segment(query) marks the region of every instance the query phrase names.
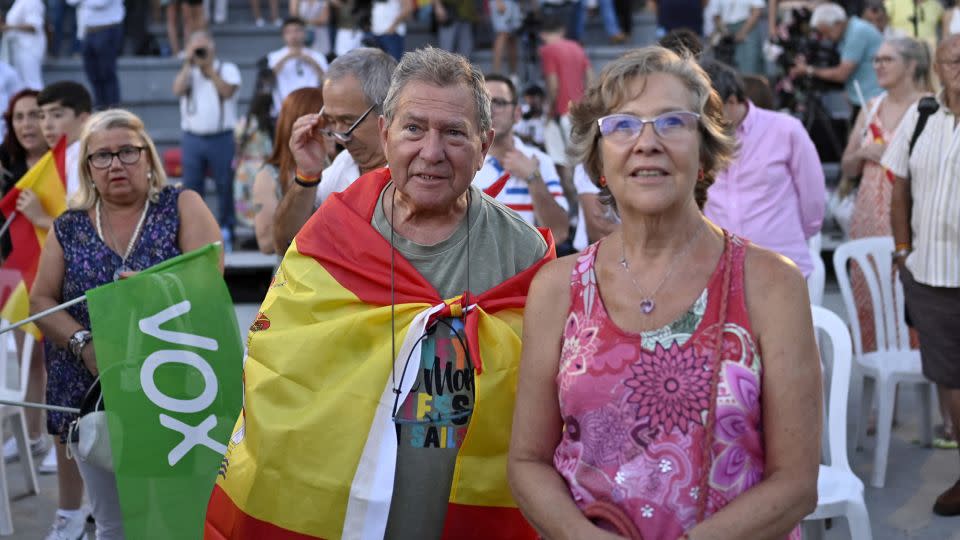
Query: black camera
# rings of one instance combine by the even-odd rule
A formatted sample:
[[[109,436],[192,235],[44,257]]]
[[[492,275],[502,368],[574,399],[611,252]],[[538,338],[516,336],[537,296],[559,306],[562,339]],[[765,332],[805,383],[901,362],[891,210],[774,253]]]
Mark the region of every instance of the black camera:
[[[195,58],[200,59],[205,59],[208,53],[207,49],[203,47],[201,47],[194,50],[194,54]]]

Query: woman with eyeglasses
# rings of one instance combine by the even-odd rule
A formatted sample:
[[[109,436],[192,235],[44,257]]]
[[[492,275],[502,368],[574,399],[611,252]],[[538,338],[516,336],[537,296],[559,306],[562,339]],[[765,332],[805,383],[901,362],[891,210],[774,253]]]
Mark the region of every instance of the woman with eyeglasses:
[[[279,203],[295,175],[296,164],[287,142],[291,138],[293,124],[296,119],[304,115],[316,112],[323,107],[323,96],[321,88],[309,87],[294,91],[284,99],[276,125],[273,152],[256,175],[253,188],[254,229],[258,247],[262,253],[269,254],[276,252],[273,230],[274,214]]]
[[[221,241],[218,224],[199,195],[192,191],[169,185],[156,149],[139,118],[121,108],[94,114],[88,121],[80,138],[80,188],[69,202],[68,210],[56,219],[42,251],[38,272],[31,294],[31,313],[37,313],[83,295],[85,291],[116,280],[212,242]],[[78,408],[98,375],[96,352],[93,347],[87,304],[82,302],[36,321],[45,337],[44,346],[47,362],[47,404]],[[78,458],[77,462],[92,508],[99,540],[124,538],[114,473]],[[64,445],[69,424],[77,416],[62,412],[48,412],[48,429]]]
[[[820,371],[804,277],[793,264],[714,225],[700,212],[709,186],[734,157],[735,141],[709,77],[696,63],[658,46],[634,50],[609,64],[572,112],[574,152],[623,221],[621,228],[583,252],[548,264],[533,281],[525,313],[523,347],[508,469],[513,493],[524,515],[545,538],[614,539],[799,538],[798,522],[815,508],[821,425]]]

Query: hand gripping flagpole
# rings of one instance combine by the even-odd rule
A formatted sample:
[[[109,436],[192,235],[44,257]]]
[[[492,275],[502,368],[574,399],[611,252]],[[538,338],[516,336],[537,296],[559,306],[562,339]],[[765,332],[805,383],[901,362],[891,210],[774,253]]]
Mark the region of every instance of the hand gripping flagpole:
[[[10,325],[0,328],[0,335],[54,313],[65,309],[86,300],[86,296],[82,296],[43,311],[25,319]],[[77,414],[81,411],[76,408],[66,407],[21,401],[4,400],[0,398],[0,405],[8,405],[12,406],[25,407]],[[4,227],[10,223],[10,217]],[[2,234],[4,229],[0,229],[0,237]]]
[[[0,328],[0,335],[35,321],[56,312],[63,310],[86,300],[86,296],[81,296],[53,307],[10,325]]]

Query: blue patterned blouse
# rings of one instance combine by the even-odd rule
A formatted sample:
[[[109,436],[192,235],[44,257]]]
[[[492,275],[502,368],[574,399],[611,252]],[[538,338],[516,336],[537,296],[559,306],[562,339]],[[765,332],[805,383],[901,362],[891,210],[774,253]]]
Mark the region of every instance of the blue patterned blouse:
[[[53,229],[64,252],[64,274],[61,296],[63,302],[82,296],[88,290],[113,281],[115,271],[122,265],[122,258],[99,238],[96,227],[85,210],[69,210],[54,221]],[[134,245],[126,264],[128,268],[139,271],[181,254],[178,239],[179,227],[178,198],[182,188],[169,186],[163,188],[156,203],[151,203],[139,237]],[[48,378],[46,392],[47,404],[78,408],[84,395],[95,379],[79,358],[74,357],[69,351],[45,340],[44,345]],[[47,425],[49,433],[63,437],[75,414],[49,411],[47,415]],[[85,301],[66,309],[85,329],[90,329],[89,311]]]

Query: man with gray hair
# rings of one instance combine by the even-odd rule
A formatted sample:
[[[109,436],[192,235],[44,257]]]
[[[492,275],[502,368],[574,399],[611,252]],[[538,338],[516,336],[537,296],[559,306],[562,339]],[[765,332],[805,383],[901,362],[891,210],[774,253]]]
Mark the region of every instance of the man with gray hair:
[[[522,311],[533,275],[554,256],[550,230],[538,230],[471,184],[493,140],[490,102],[482,74],[463,57],[433,47],[406,53],[395,72],[377,124],[388,167],[367,172],[342,193],[331,195],[302,229],[285,256],[250,334],[245,370],[245,406],[232,437],[208,509],[206,531],[217,538],[315,537],[531,540],[537,536],[516,507],[506,482],[506,459],[520,354]],[[322,119],[312,114],[295,122],[290,145],[300,171],[313,171],[322,160],[322,145],[314,144]]]
[[[857,115],[864,102],[880,94],[882,90],[877,79],[872,63],[876,52],[882,44],[883,36],[873,25],[855,16],[849,17],[841,6],[832,2],[818,5],[811,14],[810,26],[827,39],[838,44],[841,60],[838,65],[829,67],[816,67],[808,64],[801,56],[790,71],[791,78],[806,76],[831,82],[844,84],[848,99],[854,105],[853,118]]]
[[[945,37],[937,48],[935,67],[944,90],[934,99],[925,97],[906,111],[880,163],[894,174],[890,212],[895,249],[893,255],[903,286],[907,316],[918,335],[923,372],[926,378],[937,384],[941,401],[949,411],[945,422],[952,422],[955,434],[960,432],[960,138],[956,124],[960,116],[960,34]],[[960,479],[937,498],[933,508],[934,513],[945,516],[960,516]]]
[[[292,184],[278,206],[274,220],[274,234],[278,252],[282,252],[311,215],[330,194],[344,190],[363,174],[383,166],[386,162],[381,145],[376,119],[382,112],[382,106],[390,85],[390,79],[397,61],[381,50],[372,48],[359,48],[337,58],[330,65],[323,84],[324,107],[319,113],[303,116],[295,125],[316,125],[317,129],[311,132],[314,137],[301,141],[308,154],[298,161],[298,180]],[[325,138],[344,148],[331,163],[327,162]]]

